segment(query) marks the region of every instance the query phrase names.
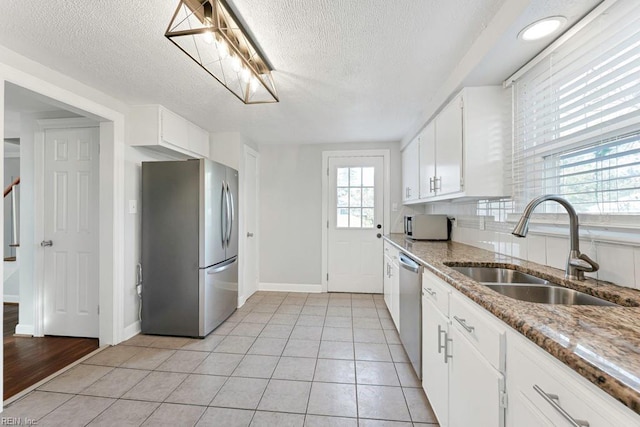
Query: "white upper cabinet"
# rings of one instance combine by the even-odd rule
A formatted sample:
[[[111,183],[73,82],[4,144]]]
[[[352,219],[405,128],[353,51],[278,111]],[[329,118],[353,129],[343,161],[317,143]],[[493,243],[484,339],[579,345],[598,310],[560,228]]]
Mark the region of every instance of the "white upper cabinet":
[[[434,178],[436,174],[435,169],[435,146],[436,142],[435,127],[435,122],[431,121],[425,128],[421,134],[419,145],[419,175],[420,199],[431,197],[435,195],[435,187]]]
[[[128,125],[130,129],[130,145],[151,148],[178,158],[208,158],[210,153],[209,144],[209,133],[178,115],[159,105],[133,106]]]
[[[419,135],[403,152],[403,177],[405,196],[402,201],[413,203],[461,198],[488,198],[505,196],[504,174],[505,168],[504,147],[510,142],[510,112],[508,91],[498,86],[466,87],[450,101],[434,119],[430,121]],[[417,139],[419,143],[419,160],[417,179],[415,168],[412,147]],[[419,183],[419,198],[407,196],[407,190],[416,179]]]
[[[436,195],[442,195],[456,193],[462,191],[463,165],[464,161],[463,156],[463,128],[464,124],[463,115],[463,102],[462,93],[453,99],[441,112],[435,119],[435,172],[433,180]]]
[[[419,141],[420,137],[416,137],[402,152],[403,187],[403,202],[417,201],[420,195],[419,188]]]

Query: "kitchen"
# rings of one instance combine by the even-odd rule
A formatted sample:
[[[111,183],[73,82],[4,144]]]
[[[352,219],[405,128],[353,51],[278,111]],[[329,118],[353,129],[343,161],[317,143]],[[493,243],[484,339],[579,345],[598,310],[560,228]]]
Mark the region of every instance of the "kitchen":
[[[431,196],[428,190],[446,182],[431,184],[429,177],[439,178],[422,168],[423,138],[433,118],[435,122],[436,145],[440,110],[463,88],[487,85],[478,83],[490,81],[492,85],[500,85],[548,44],[550,40],[527,45],[515,37],[529,22],[524,22],[526,13],[542,13],[527,2],[486,2],[485,7],[462,14],[462,9],[472,7],[468,2],[459,2],[453,16],[469,20],[467,41],[457,45],[459,56],[448,61],[451,66],[437,82],[422,82],[425,86],[432,85],[430,95],[419,103],[403,105],[381,103],[387,113],[384,122],[364,122],[358,112],[380,113],[371,106],[354,106],[344,96],[354,84],[351,73],[334,77],[338,87],[314,88],[310,94],[293,74],[276,70],[273,74],[279,89],[280,104],[259,108],[288,108],[286,122],[270,122],[258,113],[248,113],[241,109],[253,107],[229,103],[227,108],[243,120],[233,119],[235,128],[219,124],[227,132],[218,132],[209,125],[211,118],[205,111],[211,105],[201,96],[187,97],[182,103],[170,100],[166,93],[172,86],[154,88],[161,96],[151,96],[152,91],[137,96],[137,100],[124,102],[130,98],[111,76],[100,74],[105,83],[75,74],[63,60],[49,57],[31,46],[33,59],[58,70],[59,74],[10,51],[3,51],[4,79],[93,113],[98,116],[109,118],[115,125],[112,132],[113,148],[101,143],[101,152],[118,160],[106,164],[108,173],[113,173],[113,206],[115,230],[120,226],[128,232],[114,233],[114,239],[105,238],[106,251],[114,247],[115,261],[106,260],[100,269],[120,278],[113,296],[100,295],[102,307],[110,307],[109,302],[121,308],[101,317],[101,344],[117,344],[133,336],[138,330],[138,299],[135,290],[139,243],[136,236],[140,229],[139,218],[128,202],[139,200],[140,162],[161,156],[132,146],[142,142],[131,140],[130,106],[142,103],[163,104],[158,109],[169,114],[174,110],[195,126],[212,132],[208,157],[238,169],[242,173],[247,162],[245,145],[258,154],[260,162],[257,177],[259,196],[255,204],[258,215],[256,228],[241,229],[241,236],[254,232],[256,236],[257,279],[250,287],[241,290],[240,308],[260,298],[275,298],[271,304],[275,305],[277,297],[257,293],[252,301],[252,291],[282,291],[280,309],[285,300],[296,300],[294,292],[308,293],[303,304],[283,304],[304,307],[324,306],[338,308],[341,301],[334,301],[334,292],[324,298],[314,297],[316,292],[332,291],[335,275],[330,271],[331,253],[326,253],[332,237],[324,236],[325,220],[334,220],[322,198],[325,181],[323,152],[342,150],[367,150],[388,153],[387,181],[389,192],[382,202],[389,205],[381,225],[381,234],[402,233],[402,217],[415,213],[446,214],[456,219],[452,225],[452,241],[556,268],[555,277],[564,270],[569,249],[568,228],[562,225],[567,220],[563,210],[549,211],[533,219],[531,235],[524,239],[517,239],[510,234],[527,202],[533,197],[523,192],[512,199],[508,197],[511,193],[509,184],[503,185],[504,194],[488,193],[488,186],[477,185],[480,192],[471,193],[474,181],[465,180],[465,194],[450,203],[447,194]],[[639,257],[633,231],[633,217],[613,215],[609,207],[616,204],[608,199],[595,207],[606,206],[602,214],[581,223],[581,249],[600,264],[596,278],[632,288],[637,288],[636,268]],[[276,49],[279,44],[267,37],[268,31],[259,27],[260,17],[237,1],[237,6],[267,53],[277,58],[286,57],[285,53]],[[508,178],[521,185],[528,171],[508,162],[498,162],[494,168],[478,162],[478,180],[501,177],[505,169],[517,172]],[[566,14],[572,25],[599,3],[597,2],[577,2],[561,13],[559,1],[541,17]],[[308,97],[313,109],[297,112],[286,101],[287,88],[294,88]],[[486,150],[473,154],[466,151],[464,168],[473,168],[473,162],[489,161],[494,151]],[[429,61],[423,59],[416,67],[403,70],[410,82],[420,81],[423,71],[430,67]],[[29,57],[28,48],[16,40],[16,36],[2,36],[8,47]],[[355,294],[351,299],[351,307],[361,304],[363,309],[381,308],[379,296],[361,303]],[[162,53],[176,53],[172,60],[185,66],[192,65],[182,53],[167,43],[168,49]],[[378,269],[381,287],[384,275],[382,243],[380,238],[380,255],[372,263],[371,269]],[[400,177],[413,169],[418,171],[404,178],[415,177],[417,184],[413,191],[403,192],[407,186]],[[168,15],[152,19],[166,27],[176,2],[167,2]],[[344,117],[335,116],[330,110],[318,109],[317,105],[330,105]],[[397,346],[396,336],[384,336],[388,346]],[[546,186],[547,182],[534,180],[532,184],[536,191]],[[387,87],[379,86],[369,91],[386,94]],[[141,66],[130,69],[132,74],[148,71]],[[365,81],[370,70],[363,70],[357,77]],[[284,127],[288,131],[287,139],[276,132]],[[625,418],[628,407],[616,407]],[[392,42],[388,50],[390,55],[397,54]],[[378,314],[381,327],[388,318]],[[22,14],[12,10],[17,23]],[[436,169],[446,164],[438,161],[436,152]],[[107,286],[114,278],[102,277]],[[308,144],[295,143],[306,139],[314,143]],[[477,22],[470,19],[474,11],[478,17]],[[65,89],[82,96],[69,96]],[[204,84],[204,74],[195,84]],[[566,155],[557,161],[572,161]],[[228,118],[223,111],[215,110],[220,116]],[[153,63],[158,64],[157,58],[146,57]],[[362,10],[343,12],[358,15]],[[396,112],[389,112],[388,107],[398,107]],[[402,90],[399,81],[397,89],[391,85],[393,91]],[[248,134],[241,134],[236,131],[245,128]],[[207,78],[206,83],[217,84],[213,79]],[[513,52],[504,59],[498,55]],[[415,165],[409,166],[408,160],[416,160]],[[327,166],[331,165],[331,156],[327,156]],[[220,97],[227,93],[221,86]],[[79,80],[73,82],[64,73]],[[382,287],[375,291],[382,297]],[[41,25],[37,31],[47,31]],[[335,129],[326,123],[336,123]],[[399,12],[400,20],[407,17]],[[307,132],[316,136],[308,139]],[[502,36],[510,42],[503,44]],[[126,25],[133,25],[129,17]],[[108,47],[109,40],[101,40]],[[127,58],[133,65],[135,58]],[[358,44],[350,47],[357,51]],[[61,51],[69,52],[66,45]],[[279,138],[280,144],[271,143]],[[13,25],[12,30],[22,32]],[[39,11],[33,15],[41,18]],[[79,47],[86,48],[79,40]],[[309,307],[309,313],[317,311]]]

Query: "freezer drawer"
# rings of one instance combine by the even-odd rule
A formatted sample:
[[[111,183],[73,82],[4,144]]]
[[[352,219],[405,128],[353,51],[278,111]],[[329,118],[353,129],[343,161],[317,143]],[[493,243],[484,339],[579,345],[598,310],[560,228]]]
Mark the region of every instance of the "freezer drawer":
[[[199,335],[202,337],[206,336],[228,318],[237,309],[238,293],[238,265],[237,256],[231,259],[206,269],[200,269],[201,296],[200,301],[200,328]]]

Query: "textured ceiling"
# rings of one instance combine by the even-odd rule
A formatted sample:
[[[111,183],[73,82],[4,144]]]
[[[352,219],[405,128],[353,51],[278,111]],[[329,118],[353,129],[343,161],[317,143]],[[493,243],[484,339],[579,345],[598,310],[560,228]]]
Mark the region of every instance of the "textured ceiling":
[[[212,132],[238,131],[257,143],[301,143],[387,141],[402,139],[433,96],[498,10],[505,0],[235,0],[233,4],[276,69],[274,76],[281,102],[267,105],[244,105],[166,39],[164,33],[178,0],[160,0],[138,2],[127,0],[92,1],[54,0],[40,1],[2,0],[0,19],[0,44],[21,54],[130,104],[160,103]],[[496,83],[507,76],[493,75]],[[569,1],[566,3],[595,3],[591,1]]]

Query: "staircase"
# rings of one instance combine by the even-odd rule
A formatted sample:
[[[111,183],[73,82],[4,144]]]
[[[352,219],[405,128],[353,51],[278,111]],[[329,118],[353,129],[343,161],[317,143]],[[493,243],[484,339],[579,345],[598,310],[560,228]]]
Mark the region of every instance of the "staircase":
[[[21,178],[17,177],[4,191],[4,198],[10,196],[11,215],[4,221],[10,221],[11,227],[11,233],[12,239],[9,245],[12,249],[12,253],[4,255],[4,302],[19,303],[19,273],[18,250],[19,246],[18,233],[18,212],[17,193]]]

